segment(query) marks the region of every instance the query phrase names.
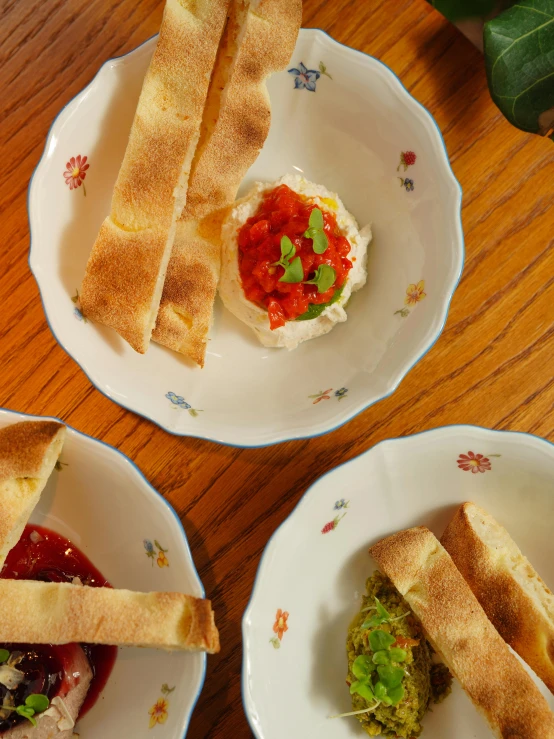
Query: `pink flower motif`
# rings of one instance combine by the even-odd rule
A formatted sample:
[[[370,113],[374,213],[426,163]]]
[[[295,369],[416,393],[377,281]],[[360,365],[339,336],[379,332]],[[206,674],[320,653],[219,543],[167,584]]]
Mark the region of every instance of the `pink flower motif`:
[[[459,468],[465,471],[470,471],[474,474],[479,473],[483,473],[492,469],[490,459],[481,454],[475,454],[471,451],[468,451],[467,455],[461,453],[457,463]]]
[[[84,184],[84,180],[86,176],[86,172],[90,166],[87,162],[87,156],[82,157],[79,155],[76,157],[71,157],[69,161],[66,164],[66,170],[63,174],[67,185],[69,185],[71,191],[83,184],[83,191],[86,196],[86,190]]]

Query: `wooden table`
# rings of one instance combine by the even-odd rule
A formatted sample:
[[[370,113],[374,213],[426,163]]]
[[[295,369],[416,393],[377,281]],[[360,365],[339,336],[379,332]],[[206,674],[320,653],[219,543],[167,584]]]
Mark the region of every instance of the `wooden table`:
[[[162,0],[0,0],[0,109],[1,133],[0,204],[3,255],[0,264],[0,405],[20,411],[57,416],[83,431],[116,446],[135,461],[155,487],[166,496],[182,518],[199,572],[217,613],[223,647],[220,655],[210,659],[205,687],[189,728],[191,739],[250,737],[240,696],[241,616],[247,603],[262,550],[274,529],[284,520],[308,486],[324,472],[384,439],[442,425],[462,422],[529,432],[554,440],[554,325],[554,148],[551,142],[520,133],[503,119],[488,96],[482,55],[423,0],[305,0],[304,25],[323,28],[338,40],[380,58],[396,72],[413,95],[429,109],[442,129],[456,175],[463,186],[467,254],[464,276],[454,298],[446,327],[438,343],[407,377],[393,396],[369,409],[338,431],[314,440],[292,442],[264,449],[238,450],[199,440],[173,437],[103,397],[55,341],[47,325],[35,283],[27,264],[29,240],[26,207],[27,184],[41,153],[49,126],[58,110],[92,79],[103,60],[130,50],[157,31],[163,11]]]

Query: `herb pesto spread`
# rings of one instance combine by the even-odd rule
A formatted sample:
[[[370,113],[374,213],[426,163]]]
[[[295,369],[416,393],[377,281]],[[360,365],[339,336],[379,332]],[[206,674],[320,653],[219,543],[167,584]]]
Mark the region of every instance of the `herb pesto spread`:
[[[347,683],[350,687],[353,711],[368,735],[398,737],[409,739],[419,736],[422,730],[421,721],[431,702],[438,703],[450,693],[452,679],[445,665],[432,663],[432,649],[425,639],[421,625],[390,580],[378,571],[367,580],[367,595],[363,596],[361,610],[350,626],[347,639],[348,669]]]

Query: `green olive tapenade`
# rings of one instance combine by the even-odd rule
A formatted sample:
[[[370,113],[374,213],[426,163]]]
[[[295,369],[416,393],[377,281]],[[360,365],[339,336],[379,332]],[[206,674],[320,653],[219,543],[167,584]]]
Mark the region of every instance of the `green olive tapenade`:
[[[347,680],[352,696],[352,710],[368,735],[410,738],[419,736],[422,730],[421,721],[431,702],[440,702],[450,693],[452,679],[445,665],[432,663],[432,650],[425,638],[421,625],[389,579],[378,571],[367,582],[367,595],[363,596],[361,610],[352,623],[348,632],[347,647],[349,672]]]

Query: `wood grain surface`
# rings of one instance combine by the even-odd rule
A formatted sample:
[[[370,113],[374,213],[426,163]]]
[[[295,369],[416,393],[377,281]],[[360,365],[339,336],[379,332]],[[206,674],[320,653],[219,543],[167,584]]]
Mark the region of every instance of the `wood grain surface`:
[[[316,439],[288,443],[264,449],[241,450],[192,439],[173,437],[103,397],[55,341],[45,320],[36,284],[27,265],[29,238],[26,208],[28,180],[40,157],[49,127],[57,111],[88,83],[106,58],[129,51],[158,30],[164,4],[157,0],[0,0],[0,120],[1,124],[0,211],[2,246],[0,273],[0,405],[17,411],[58,416],[78,429],[114,445],[132,458],[181,515],[201,578],[217,612],[223,648],[220,655],[209,660],[206,684],[190,725],[189,738],[250,737],[243,713],[240,689],[241,621],[262,551],[272,532],[287,516],[308,486],[324,472],[384,439],[458,422],[530,432],[554,440],[553,324],[554,320],[554,147],[552,142],[523,134],[506,123],[488,96],[483,60],[478,51],[423,0],[305,0],[304,25],[323,28],[338,40],[382,59],[433,114],[443,132],[454,170],[464,189],[463,217],[467,251],[465,269],[442,337],[393,394],[335,432]]]

